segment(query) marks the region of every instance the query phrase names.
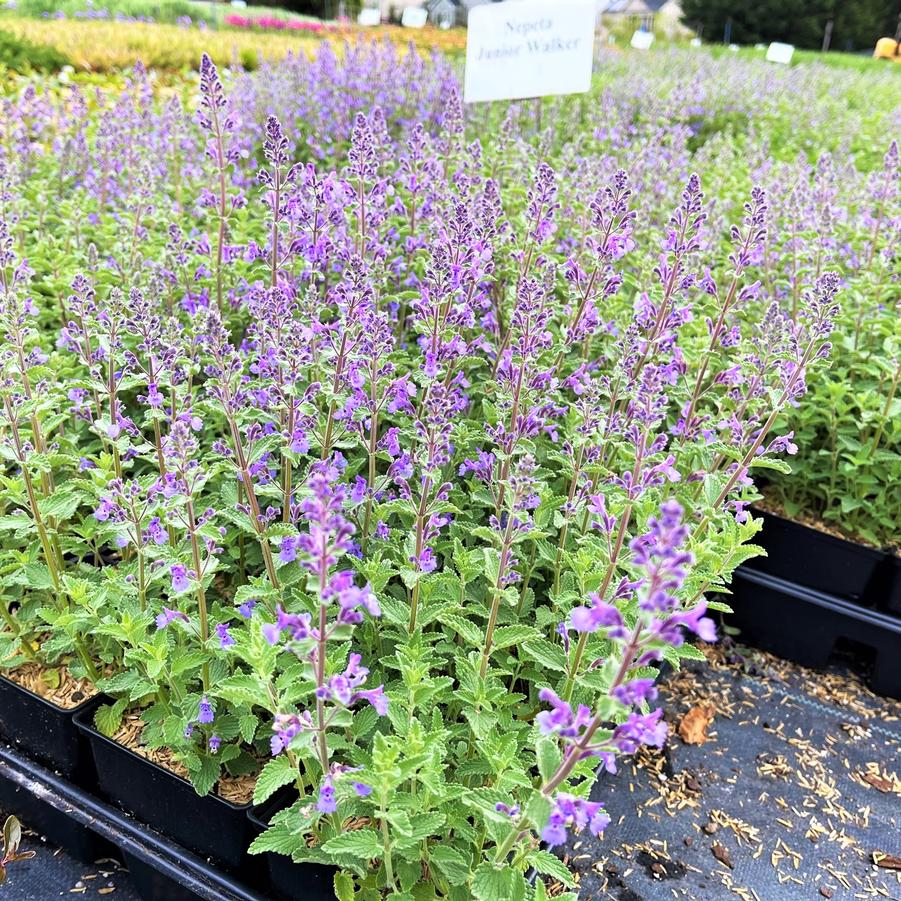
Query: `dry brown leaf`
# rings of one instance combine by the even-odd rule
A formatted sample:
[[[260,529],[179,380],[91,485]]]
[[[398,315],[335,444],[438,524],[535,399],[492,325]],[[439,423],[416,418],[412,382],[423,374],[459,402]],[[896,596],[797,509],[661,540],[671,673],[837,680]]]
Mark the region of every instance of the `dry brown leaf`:
[[[886,793],[890,793],[895,790],[895,786],[892,781],[884,778],[872,773],[864,773],[860,775],[864,781],[881,792]]]
[[[711,850],[713,855],[718,861],[731,869],[735,868],[729,852],[723,845],[717,843],[712,846]]]
[[[874,851],[872,857],[874,864],[878,867],[895,870],[901,870],[901,858],[878,851]]]
[[[713,719],[714,711],[710,705],[703,704],[692,707],[682,718],[678,727],[678,735],[686,744],[701,745],[708,741],[707,730]]]

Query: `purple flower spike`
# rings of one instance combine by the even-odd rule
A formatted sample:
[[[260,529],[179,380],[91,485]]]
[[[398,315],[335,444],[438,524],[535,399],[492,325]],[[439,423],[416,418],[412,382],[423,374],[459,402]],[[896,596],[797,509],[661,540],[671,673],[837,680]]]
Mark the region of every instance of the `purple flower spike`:
[[[663,711],[661,707],[648,714],[632,713],[625,722],[617,726],[611,739],[611,743],[622,753],[628,754],[633,753],[642,745],[648,745],[661,748],[665,742],[668,731],[667,724],[662,720]]]
[[[569,828],[578,833],[587,827],[594,836],[600,836],[610,822],[610,817],[604,812],[602,803],[588,801],[560,791],[554,799],[554,807],[548,821],[541,834],[542,839],[551,847],[562,844],[566,841]]]
[[[610,628],[609,636],[613,638],[622,637],[624,633],[623,620],[617,608],[603,601],[595,592],[588,596],[592,603],[590,607],[576,607],[571,614],[571,622],[573,630],[579,633],[592,633],[601,628]]]
[[[291,536],[285,536],[281,539],[279,555],[279,561],[283,564],[287,564],[296,560],[297,554],[298,538]]]
[[[242,618],[249,619],[253,616],[253,612],[258,602],[256,599],[250,599],[243,603],[237,608]]]
[[[305,712],[301,714],[277,714],[272,724],[273,734],[270,743],[272,756],[276,756],[289,747],[294,738],[303,731],[313,731],[314,727],[309,713]]]
[[[159,517],[155,517],[150,520],[144,534],[144,540],[159,545],[165,545],[168,541],[168,535],[166,530],[163,526]]]
[[[612,695],[615,699],[628,706],[634,706],[643,702],[653,700],[657,695],[657,690],[654,679],[648,678],[646,679],[636,679],[618,686],[613,690]]]
[[[541,711],[535,718],[538,725],[544,735],[557,734],[565,738],[578,737],[592,719],[591,709],[584,705],[579,705],[577,711],[573,710],[570,704],[560,698],[550,688],[543,688],[539,693],[539,699],[551,704],[553,709],[549,711]]]
[[[353,703],[357,700],[367,700],[373,707],[379,716],[385,716],[388,712],[388,698],[385,694],[382,685],[375,689],[356,692],[350,701]]]

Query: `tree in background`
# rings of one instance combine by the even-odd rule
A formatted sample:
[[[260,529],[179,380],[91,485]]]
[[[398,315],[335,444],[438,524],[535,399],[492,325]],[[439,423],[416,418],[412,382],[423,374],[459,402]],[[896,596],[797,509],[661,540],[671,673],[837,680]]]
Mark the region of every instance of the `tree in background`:
[[[870,49],[879,37],[894,35],[901,8],[901,0],[682,0],[682,20],[689,27],[701,33],[706,40],[717,41],[723,38],[727,25],[731,21],[731,41],[740,44],[767,43],[771,41],[782,41],[799,47],[820,49],[827,23],[833,20],[832,49]]]

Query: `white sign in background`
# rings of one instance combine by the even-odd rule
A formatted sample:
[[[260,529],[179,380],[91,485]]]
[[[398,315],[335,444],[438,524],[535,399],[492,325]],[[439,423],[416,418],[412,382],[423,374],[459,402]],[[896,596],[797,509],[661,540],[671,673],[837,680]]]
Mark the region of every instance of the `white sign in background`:
[[[641,30],[636,30],[632,36],[630,44],[633,49],[642,50],[649,50],[654,42],[655,37],[652,32]]]
[[[766,57],[766,61],[787,65],[791,63],[795,47],[789,44],[778,42],[771,42],[767,50]]]
[[[381,21],[381,14],[379,9],[373,8],[364,8],[360,10],[357,21],[360,26],[370,27],[380,25]]]
[[[407,7],[403,10],[401,22],[402,26],[412,28],[422,28],[427,24],[428,13],[426,9],[414,7]]]
[[[467,103],[586,92],[591,83],[596,6],[595,0],[519,0],[475,7],[469,12],[464,98]]]

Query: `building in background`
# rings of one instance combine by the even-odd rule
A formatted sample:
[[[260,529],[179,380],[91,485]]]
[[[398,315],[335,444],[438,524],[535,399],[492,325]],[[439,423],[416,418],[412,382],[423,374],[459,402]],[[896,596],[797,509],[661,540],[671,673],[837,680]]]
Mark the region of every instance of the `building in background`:
[[[391,20],[395,19],[399,21],[404,9],[408,7],[413,7],[418,8],[426,5],[425,0],[380,0],[378,3],[383,21]]]
[[[599,0],[598,7],[602,20],[607,20],[610,27],[619,30],[624,28],[635,29],[642,28],[649,31],[657,30],[667,32],[680,29],[681,8],[678,0]]]
[[[426,0],[425,4],[430,13],[430,21],[447,26],[448,22],[453,18],[453,24],[460,25],[466,25],[469,11],[473,8],[492,2],[501,2],[501,0]]]

